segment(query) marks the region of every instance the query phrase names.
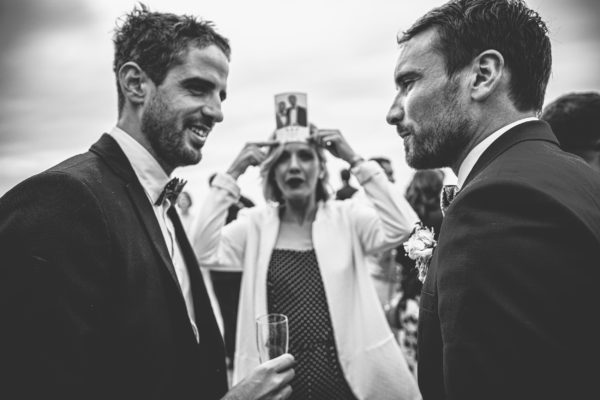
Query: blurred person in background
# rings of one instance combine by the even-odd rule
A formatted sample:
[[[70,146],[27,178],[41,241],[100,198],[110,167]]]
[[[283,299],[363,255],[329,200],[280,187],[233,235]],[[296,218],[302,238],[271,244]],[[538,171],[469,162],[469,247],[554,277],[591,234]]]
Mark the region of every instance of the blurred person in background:
[[[242,209],[247,208],[254,207],[255,203],[250,199],[242,194],[240,194],[239,201],[229,207],[225,222],[227,224],[231,222],[236,219],[238,214]],[[213,181],[217,174],[213,173],[209,178],[209,187],[211,186]]]
[[[428,227],[433,229],[435,240],[438,236],[440,231],[443,216],[440,207],[440,196],[442,189],[445,176],[443,171],[437,169],[432,170],[417,170],[406,189],[405,194],[406,199],[416,212],[424,226]]]
[[[193,214],[192,214],[191,210],[193,206],[193,202],[191,196],[188,191],[183,190],[177,198],[177,202],[176,204],[179,211],[180,217],[185,228],[187,232],[190,224],[193,218]]]
[[[401,244],[396,248],[388,249],[368,256],[368,268],[380,302],[386,313],[390,312],[393,307],[392,303],[395,297],[399,293],[400,287],[400,273],[402,266],[398,264],[396,260],[398,251],[403,252],[404,250]],[[394,171],[391,162],[388,158],[382,157],[371,157],[369,160],[377,163],[384,172],[388,180],[391,184],[395,184]],[[390,324],[391,328],[397,329],[396,324]],[[397,186],[389,185],[395,190],[397,190]],[[363,193],[361,195],[364,199]]]
[[[549,123],[563,150],[577,155],[584,159],[591,167],[600,173],[600,92],[578,92],[563,95],[546,106],[541,115],[541,119]]]
[[[399,330],[399,342],[412,372],[416,374],[418,357],[417,348],[417,337],[419,306],[419,300],[422,284],[418,278],[418,272],[415,266],[415,261],[409,258],[403,248],[397,252],[397,261],[402,267],[400,281],[400,290],[401,294],[397,307],[394,311],[394,317]],[[415,211],[424,226],[433,229],[435,241],[438,237],[443,217],[440,206],[440,195],[443,186],[444,174],[441,170],[420,170],[415,172],[405,192],[405,197]]]
[[[342,182],[342,186],[336,193],[336,200],[343,200],[351,198],[357,191],[356,187],[351,186],[350,183],[351,174],[349,169],[342,169],[340,172],[340,177]]]
[[[375,162],[362,161],[338,130],[313,130],[312,135],[301,138],[275,134],[275,141],[246,144],[227,172],[216,176],[195,230],[194,242],[199,260],[203,265],[243,268],[234,372],[234,382],[245,377],[259,363],[254,318],[265,313],[283,313],[289,317],[289,350],[296,358],[296,375],[292,383],[293,399],[418,399],[420,395],[400,349],[386,322],[366,268],[366,255],[397,246],[405,240],[417,220],[417,216],[404,198],[393,190],[383,171]],[[328,178],[324,147],[334,156],[346,161],[372,203],[372,207],[353,200],[331,201],[327,186]],[[238,200],[240,190],[235,180],[251,165],[260,165],[266,205],[241,211],[239,218],[226,226],[224,217],[229,206]]]
[[[378,156],[376,157],[371,157],[370,160],[378,163],[384,171],[387,177],[390,182],[395,183],[394,171],[390,159],[389,159],[385,157]]]

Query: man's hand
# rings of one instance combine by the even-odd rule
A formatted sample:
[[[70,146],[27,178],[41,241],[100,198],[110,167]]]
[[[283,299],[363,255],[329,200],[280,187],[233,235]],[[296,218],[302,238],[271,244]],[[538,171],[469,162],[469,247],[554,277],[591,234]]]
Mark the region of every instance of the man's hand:
[[[228,170],[227,173],[237,180],[246,170],[250,166],[260,165],[266,158],[266,153],[260,147],[270,147],[279,143],[275,141],[265,141],[261,142],[247,142]]]
[[[260,365],[255,369],[245,378],[231,389],[222,400],[281,400],[286,399],[291,395],[292,391],[290,383],[295,374],[293,368],[295,364],[294,357],[290,354],[284,354]]]

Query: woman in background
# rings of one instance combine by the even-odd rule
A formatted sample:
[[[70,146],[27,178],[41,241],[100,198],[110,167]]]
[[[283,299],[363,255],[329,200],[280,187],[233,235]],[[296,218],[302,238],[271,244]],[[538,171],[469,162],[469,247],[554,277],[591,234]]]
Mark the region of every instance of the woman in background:
[[[417,351],[417,330],[419,310],[419,301],[422,285],[418,278],[418,272],[415,266],[415,261],[409,258],[403,250],[398,255],[397,261],[402,265],[401,280],[400,284],[402,295],[397,309],[399,325],[399,342],[404,353],[411,371],[416,375],[418,362]],[[443,186],[444,174],[441,170],[418,170],[414,175],[406,189],[405,196],[409,203],[416,212],[423,225],[434,230],[434,239],[437,240],[442,222],[442,213],[440,207],[440,195]]]
[[[376,163],[364,161],[353,150],[338,130],[315,130],[313,135],[285,137],[285,133],[276,133],[275,141],[247,144],[226,173],[218,175],[213,182],[210,194],[200,213],[195,230],[194,244],[201,264],[243,268],[233,381],[237,382],[259,363],[254,318],[265,313],[284,313],[289,319],[289,351],[296,359],[296,375],[292,383],[293,399],[419,399],[420,395],[415,381],[385,319],[365,265],[365,255],[397,246],[407,238],[418,218],[403,197],[395,193],[382,170]],[[328,176],[323,148],[327,148],[332,155],[346,161],[373,204],[369,206],[362,202],[330,200],[327,188]],[[249,166],[260,164],[266,205],[242,211],[236,221],[224,226],[226,209],[237,200],[240,190],[235,181]],[[261,147],[269,146],[268,154]]]

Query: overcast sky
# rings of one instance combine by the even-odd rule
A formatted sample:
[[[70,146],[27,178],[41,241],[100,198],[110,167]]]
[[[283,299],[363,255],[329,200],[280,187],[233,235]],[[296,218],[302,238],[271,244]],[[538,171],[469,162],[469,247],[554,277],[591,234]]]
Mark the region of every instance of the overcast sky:
[[[396,33],[407,28],[421,15],[442,1],[376,0],[302,0],[220,0],[202,1],[180,0],[146,0],[152,10],[197,15],[216,23],[218,31],[231,40],[232,50],[228,96],[223,108],[226,119],[214,129],[204,149],[204,157],[199,165],[180,169],[176,174],[189,179],[188,188],[197,199],[205,192],[208,174],[227,168],[245,141],[265,139],[274,128],[273,95],[284,91],[299,91],[308,93],[309,119],[321,128],[340,128],[356,151],[366,157],[382,155],[392,159],[399,185],[405,186],[413,172],[405,165],[402,141],[384,119],[395,92],[392,75],[398,51],[395,41]],[[49,167],[67,157],[84,151],[116,123],[116,93],[112,65],[112,35],[116,20],[134,7],[135,1],[113,0],[0,0],[0,195],[25,178]],[[593,0],[531,0],[527,3],[539,12],[549,25],[553,48],[554,66],[546,97],[547,102],[568,91],[600,90],[600,2]],[[256,201],[262,201],[255,168],[240,179],[243,191]],[[339,186],[338,173],[342,163],[330,160],[333,187]]]

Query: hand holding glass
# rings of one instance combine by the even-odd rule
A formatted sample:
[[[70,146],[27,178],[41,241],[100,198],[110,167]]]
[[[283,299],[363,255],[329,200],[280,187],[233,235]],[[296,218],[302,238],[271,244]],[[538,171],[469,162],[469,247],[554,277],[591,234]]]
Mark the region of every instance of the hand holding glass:
[[[275,358],[288,352],[288,317],[282,314],[267,314],[256,318],[256,328],[257,346],[261,363],[265,362],[271,359]]]

